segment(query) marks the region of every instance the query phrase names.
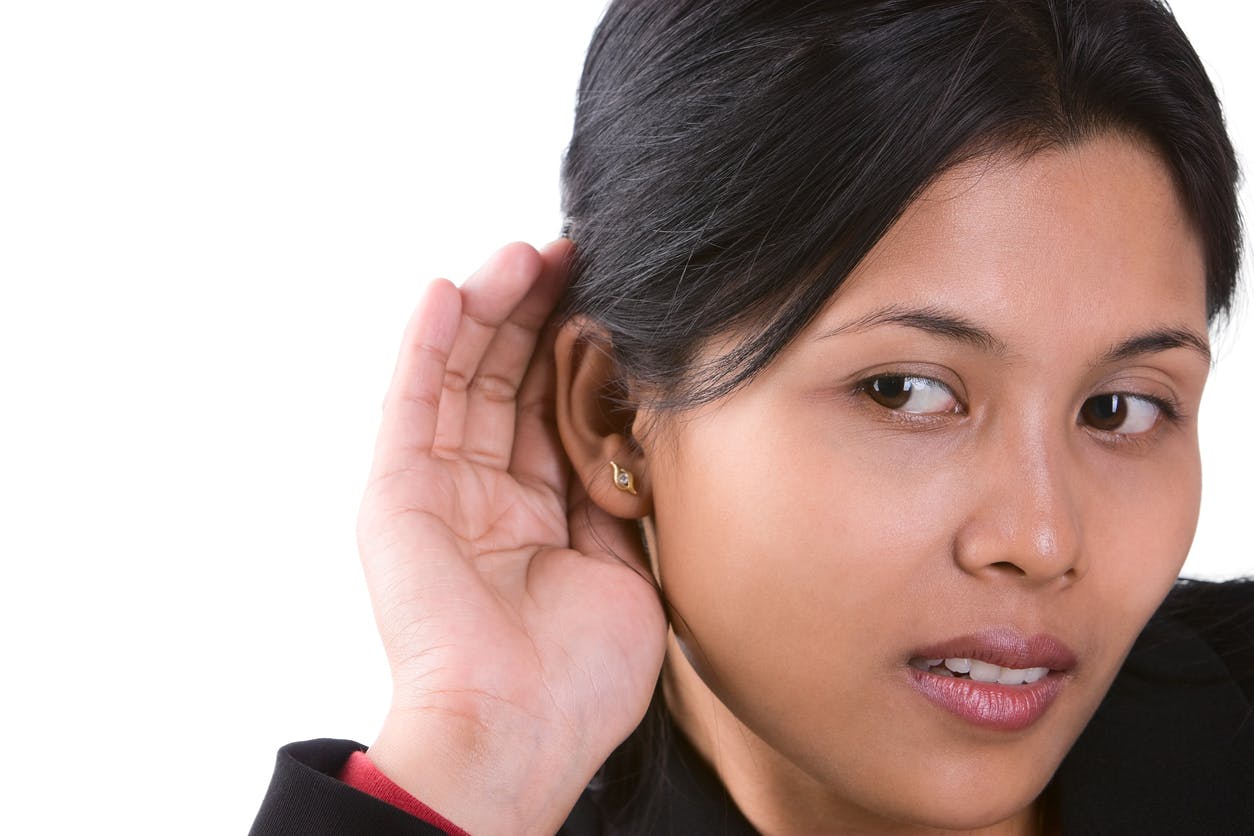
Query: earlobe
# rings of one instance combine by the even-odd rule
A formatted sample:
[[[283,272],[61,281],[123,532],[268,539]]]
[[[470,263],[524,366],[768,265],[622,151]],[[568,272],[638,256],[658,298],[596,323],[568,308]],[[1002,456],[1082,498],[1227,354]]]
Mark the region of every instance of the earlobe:
[[[625,390],[608,337],[603,330],[584,319],[577,318],[562,324],[555,342],[556,392],[556,416],[560,438],[577,476],[592,500],[605,511],[620,518],[638,519],[652,512],[645,454],[631,438],[630,429],[635,413],[625,402]]]

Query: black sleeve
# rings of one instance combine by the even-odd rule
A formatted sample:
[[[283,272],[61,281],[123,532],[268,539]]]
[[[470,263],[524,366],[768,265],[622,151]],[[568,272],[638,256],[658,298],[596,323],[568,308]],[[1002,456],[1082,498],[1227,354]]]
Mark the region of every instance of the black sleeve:
[[[404,811],[344,784],[334,777],[353,751],[364,751],[366,747],[349,740],[319,739],[286,745],[279,750],[272,779],[249,836],[347,836],[351,834],[376,834],[380,836],[446,836],[443,831],[412,816]]]

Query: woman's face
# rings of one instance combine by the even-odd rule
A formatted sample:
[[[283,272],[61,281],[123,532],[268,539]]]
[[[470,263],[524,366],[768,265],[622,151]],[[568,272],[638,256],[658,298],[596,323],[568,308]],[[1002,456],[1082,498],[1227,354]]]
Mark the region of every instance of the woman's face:
[[[1140,145],[1112,135],[1026,159],[988,158],[955,170],[925,191],[810,326],[773,365],[737,394],[663,422],[642,440],[653,497],[658,569],[664,590],[679,617],[666,672],[667,695],[678,721],[716,768],[743,810],[762,830],[796,832],[836,826],[874,828],[888,821],[968,829],[1024,817],[1108,689],[1134,638],[1172,585],[1193,537],[1201,493],[1196,414],[1207,373],[1203,253],[1162,163]],[[975,659],[974,675],[1024,684],[985,684],[925,658]]]

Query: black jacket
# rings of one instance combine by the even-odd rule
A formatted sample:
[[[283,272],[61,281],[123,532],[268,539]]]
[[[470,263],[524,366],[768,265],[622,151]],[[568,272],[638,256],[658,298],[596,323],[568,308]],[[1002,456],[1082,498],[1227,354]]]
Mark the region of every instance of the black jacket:
[[[1221,583],[1181,582],[1142,633],[1102,705],[1057,772],[1048,792],[1055,816],[1065,834],[1206,834],[1254,834],[1254,581]],[[285,745],[279,752],[274,776],[251,832],[254,836],[358,834],[439,836],[443,832],[332,778],[351,753],[366,748],[351,741],[323,739]],[[648,834],[749,836],[755,833],[707,767],[678,734],[671,735],[653,824],[644,829]],[[590,789],[580,800],[561,831],[562,836],[600,836],[609,832],[596,792]]]

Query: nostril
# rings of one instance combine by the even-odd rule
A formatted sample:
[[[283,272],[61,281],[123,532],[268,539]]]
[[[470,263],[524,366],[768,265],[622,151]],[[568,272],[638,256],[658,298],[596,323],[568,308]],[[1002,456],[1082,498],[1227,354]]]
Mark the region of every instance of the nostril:
[[[1000,561],[990,564],[990,567],[996,569],[1020,576],[1028,574],[1024,569],[1012,562],[1008,561]]]

